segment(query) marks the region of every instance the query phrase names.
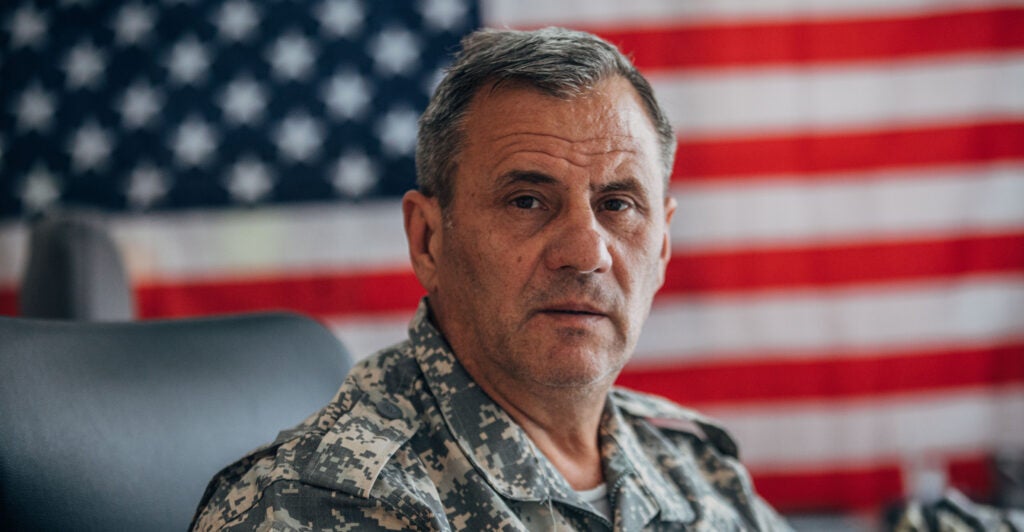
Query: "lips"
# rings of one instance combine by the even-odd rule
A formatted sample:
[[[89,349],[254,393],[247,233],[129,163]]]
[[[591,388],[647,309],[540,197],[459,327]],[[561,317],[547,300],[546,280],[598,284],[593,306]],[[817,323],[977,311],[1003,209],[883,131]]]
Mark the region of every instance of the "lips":
[[[540,310],[540,312],[548,314],[565,315],[607,317],[607,313],[599,307],[586,303],[566,303],[562,304],[550,305]]]

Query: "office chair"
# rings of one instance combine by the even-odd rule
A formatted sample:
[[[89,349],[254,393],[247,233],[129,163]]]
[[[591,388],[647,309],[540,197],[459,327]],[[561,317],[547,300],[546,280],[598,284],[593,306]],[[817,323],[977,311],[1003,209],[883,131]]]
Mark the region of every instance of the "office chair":
[[[273,440],[278,431],[295,425],[328,403],[352,364],[346,351],[330,332],[311,319],[291,314],[255,314],[215,318],[110,323],[0,318],[0,530],[186,530],[207,483],[217,471],[255,447]]]
[[[135,313],[133,296],[127,273],[118,249],[98,216],[80,212],[66,212],[45,216],[33,221],[29,227],[28,258],[19,293],[19,311],[21,316],[52,319],[71,319],[91,321],[121,321],[133,319]]]

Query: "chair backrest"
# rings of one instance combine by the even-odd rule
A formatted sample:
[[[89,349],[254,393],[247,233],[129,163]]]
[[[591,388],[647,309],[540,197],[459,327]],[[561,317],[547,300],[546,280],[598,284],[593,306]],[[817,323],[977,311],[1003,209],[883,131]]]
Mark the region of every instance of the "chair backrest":
[[[37,219],[30,227],[28,257],[19,293],[19,313],[25,317],[95,321],[119,321],[132,319],[135,313],[132,291],[122,258],[113,240],[99,219],[82,213],[65,213]]]
[[[291,314],[257,314],[218,318],[108,323],[0,318],[0,530],[185,530],[207,483],[217,471],[250,450],[273,439],[278,431],[295,425],[330,401],[352,363],[337,338],[314,320]]]

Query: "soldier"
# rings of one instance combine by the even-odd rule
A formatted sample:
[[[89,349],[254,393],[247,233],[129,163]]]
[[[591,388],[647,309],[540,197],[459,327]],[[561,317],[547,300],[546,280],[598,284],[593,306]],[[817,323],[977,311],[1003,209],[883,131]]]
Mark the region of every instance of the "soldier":
[[[303,424],[216,475],[206,492],[192,527],[198,530],[681,530],[788,530],[787,525],[755,492],[732,440],[722,428],[696,413],[662,399],[613,387],[613,382],[633,351],[670,257],[669,228],[676,202],[666,193],[677,141],[647,82],[616,48],[590,34],[550,28],[531,32],[482,30],[468,37],[421,119],[416,157],[419,188],[403,196],[403,215],[412,265],[427,293],[409,327],[409,340],[380,351],[354,368],[331,403]]]

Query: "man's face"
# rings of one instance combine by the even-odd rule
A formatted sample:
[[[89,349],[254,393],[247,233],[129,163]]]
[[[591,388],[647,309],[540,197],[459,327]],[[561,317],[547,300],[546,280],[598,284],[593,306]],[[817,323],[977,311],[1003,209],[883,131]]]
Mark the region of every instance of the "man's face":
[[[675,202],[665,197],[655,130],[628,81],[616,77],[600,83],[594,90],[570,100],[561,100],[524,87],[483,88],[471,103],[465,124],[466,144],[459,157],[453,199],[435,243],[436,277],[429,289],[436,321],[466,367],[494,378],[557,387],[577,387],[611,382],[632,353],[655,292],[661,286],[670,252],[668,230]]]

